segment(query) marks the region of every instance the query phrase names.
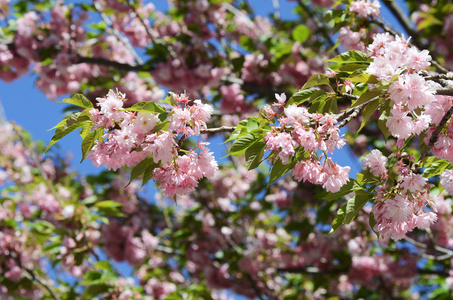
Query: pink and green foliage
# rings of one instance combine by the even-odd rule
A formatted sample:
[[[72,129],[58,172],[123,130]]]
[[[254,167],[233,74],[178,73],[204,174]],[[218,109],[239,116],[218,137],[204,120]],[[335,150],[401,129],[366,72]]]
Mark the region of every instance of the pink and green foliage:
[[[0,121],[0,299],[233,299],[240,295],[251,299],[400,298],[449,298],[453,290],[453,214],[453,118],[453,6],[446,1],[309,0],[273,0],[274,13],[264,17],[255,12],[264,1],[200,0],[168,0],[168,9],[159,9],[150,1],[127,0],[75,1],[4,1],[0,1],[0,79],[9,82],[33,71],[36,75],[36,87],[51,100],[61,99],[69,113],[54,127],[55,133],[47,147],[33,140],[18,125]],[[81,137],[82,162],[87,158],[100,172],[84,177],[71,170],[69,159],[59,155],[53,145],[76,129]],[[396,18],[404,33],[397,32],[383,20],[383,6]],[[350,155],[361,167],[339,164],[340,156]],[[223,140],[229,149],[226,154],[218,141]],[[407,8],[409,16],[401,10],[400,4]],[[291,5],[292,12],[280,11]]]

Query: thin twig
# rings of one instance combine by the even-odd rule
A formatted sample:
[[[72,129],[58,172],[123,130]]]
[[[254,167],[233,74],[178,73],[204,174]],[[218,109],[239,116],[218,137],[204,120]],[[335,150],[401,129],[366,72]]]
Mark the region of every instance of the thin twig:
[[[49,293],[54,300],[58,300],[60,299],[52,289],[35,275],[33,271],[27,268],[22,268],[32,277],[32,281],[35,281],[49,292]]]
[[[328,31],[324,24],[326,24],[320,20],[319,19],[310,9],[310,8],[305,5],[302,0],[297,0],[298,3],[304,10],[309,16],[321,33],[328,43],[332,48],[336,45],[335,44],[329,35]],[[335,54],[340,54],[338,48],[334,49]]]
[[[168,52],[174,60],[178,59],[178,56],[172,47],[166,43],[161,39],[154,37],[151,31],[150,30],[149,26],[147,26],[142,17],[137,11],[133,4],[132,4],[130,0],[126,0],[126,1],[128,5],[134,13],[141,24],[144,27],[149,38],[153,43],[163,45]]]
[[[143,64],[143,60],[140,57],[136,52],[133,47],[130,43],[128,39],[127,39],[116,29],[114,27],[112,22],[104,12],[102,12],[102,8],[100,6],[100,2],[98,1],[93,0],[93,5],[95,9],[100,15],[105,23],[109,26],[111,31],[115,37],[125,45],[125,46],[134,57],[134,58],[138,64]]]

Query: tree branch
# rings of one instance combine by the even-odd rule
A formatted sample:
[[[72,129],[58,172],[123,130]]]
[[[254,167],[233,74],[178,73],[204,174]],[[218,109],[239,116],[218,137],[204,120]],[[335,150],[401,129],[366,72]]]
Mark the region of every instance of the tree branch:
[[[143,62],[139,55],[136,52],[133,47],[130,43],[128,39],[123,36],[118,30],[114,28],[112,22],[104,12],[102,12],[99,1],[97,1],[93,0],[93,6],[98,13],[99,13],[103,20],[111,29],[111,31],[115,37],[125,45],[125,46],[134,57],[134,58],[138,64],[143,64]]]
[[[290,268],[277,268],[277,272],[287,273],[300,274],[323,275],[334,275],[345,274],[349,273],[349,269],[320,269],[316,267],[294,267]],[[449,277],[449,272],[441,270],[435,270],[417,269],[417,273],[421,275],[436,275],[440,276]]]
[[[328,43],[332,48],[336,45],[335,44],[332,40],[322,21],[310,10],[310,8],[305,5],[302,0],[297,0],[298,3],[304,10],[309,16],[321,33]],[[336,47],[334,51],[337,55],[340,54],[337,48]]]
[[[140,65],[132,65],[125,63],[121,63],[107,59],[98,57],[86,57],[79,55],[77,55],[75,63],[77,64],[82,63],[92,64],[111,67],[114,67],[120,70],[131,71],[150,71],[154,69],[152,67],[148,67],[142,64]]]
[[[33,281],[35,281],[49,292],[49,293],[54,300],[58,300],[60,299],[52,289],[35,275],[33,271],[27,268],[24,268],[24,269],[31,277]]]

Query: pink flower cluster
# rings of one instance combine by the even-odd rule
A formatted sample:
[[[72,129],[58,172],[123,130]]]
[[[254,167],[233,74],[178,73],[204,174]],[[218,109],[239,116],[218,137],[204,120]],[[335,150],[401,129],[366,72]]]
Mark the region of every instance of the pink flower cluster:
[[[354,1],[352,2],[350,7],[350,11],[357,13],[358,16],[362,18],[366,18],[371,17],[371,18],[379,16],[380,12],[380,4],[378,0],[372,0],[374,1],[366,0],[357,0],[359,1]]]
[[[144,229],[141,233],[141,236],[135,236],[138,226],[134,224],[130,226],[126,225],[122,225],[113,220],[110,220],[109,224],[102,227],[102,237],[104,242],[106,254],[118,261],[123,261],[127,260],[131,265],[136,266],[141,264],[144,260],[158,245],[158,239]]]
[[[386,125],[393,136],[399,139],[405,139],[414,134],[418,135],[427,129],[434,118],[440,118],[437,114],[439,105],[435,101],[434,83],[427,81],[418,73],[429,67],[431,58],[427,50],[420,51],[414,47],[410,47],[407,41],[397,36],[395,40],[388,34],[377,34],[374,39],[373,43],[368,47],[369,54],[374,59],[368,68],[367,72],[376,76],[381,80],[390,81],[394,76],[398,76],[398,79],[392,82],[388,92],[393,103],[391,114],[386,121]]]
[[[410,47],[407,40],[402,37],[393,38],[388,32],[384,34],[376,34],[372,44],[367,47],[368,53],[373,59],[373,61],[367,69],[367,73],[377,76],[379,80],[391,81],[392,76],[402,74],[403,72],[408,73],[418,72],[427,68],[430,64],[431,57],[428,50],[419,51],[416,47]]]
[[[133,167],[150,155],[158,166],[153,172],[153,179],[160,183],[160,189],[163,189],[168,197],[172,197],[176,194],[183,194],[193,191],[201,178],[206,177],[211,178],[217,168],[217,164],[206,145],[209,143],[199,143],[197,147],[183,156],[178,156],[179,147],[175,140],[178,135],[190,136],[199,135],[201,130],[206,128],[206,123],[209,119],[213,110],[211,106],[204,104],[199,100],[195,100],[192,105],[187,105],[190,101],[186,95],[173,95],[178,104],[173,107],[167,118],[169,125],[168,131],[155,130],[156,124],[162,124],[156,113],[124,111],[123,105],[126,100],[125,95],[117,92],[110,91],[105,98],[97,98],[99,109],[93,108],[90,112],[94,124],[93,128],[102,128],[107,130],[101,140],[97,140],[87,157],[92,159],[93,165],[98,166],[102,165],[109,169],[115,170],[126,165]],[[195,149],[199,149],[199,154],[196,153]]]
[[[383,156],[381,152],[379,150],[375,149],[374,149],[367,155],[362,159],[364,169],[369,167],[370,172],[375,175],[383,176],[387,174],[386,164],[388,160],[387,157]]]
[[[308,160],[299,161],[295,166],[292,173],[295,179],[299,181],[303,180],[322,185],[328,192],[337,192],[349,179],[350,167],[342,167],[332,162],[331,158],[327,158],[321,163],[315,153],[319,150],[326,151],[332,153],[335,148],[342,148],[345,144],[339,133],[339,128],[334,125],[338,122],[333,114],[329,114],[323,115],[318,113],[310,114],[306,108],[293,104],[284,109],[284,113],[276,119],[280,124],[279,130],[274,127],[273,131],[268,132],[264,138],[266,145],[266,150],[273,151],[274,157],[279,158],[284,165],[288,164],[291,158],[296,155],[297,148],[301,147],[305,151],[310,153]],[[273,105],[283,109],[286,99],[285,93],[280,95],[276,94],[277,103]],[[269,118],[273,118],[275,114],[270,107],[265,107],[264,111]],[[292,132],[286,132],[285,127],[288,125],[293,127]],[[316,124],[313,126],[309,123]]]
[[[419,174],[415,174],[400,161],[398,164],[398,172],[400,176],[396,191],[388,191],[378,188],[377,192],[376,201],[372,209],[376,223],[374,230],[385,236],[388,236],[395,240],[403,239],[407,232],[411,231],[415,228],[427,229],[437,220],[436,207],[429,195],[429,185],[424,177]],[[375,158],[379,155],[375,152],[368,155],[370,159],[372,154]],[[434,211],[426,211],[425,206],[429,206]],[[378,169],[380,173],[381,166]]]

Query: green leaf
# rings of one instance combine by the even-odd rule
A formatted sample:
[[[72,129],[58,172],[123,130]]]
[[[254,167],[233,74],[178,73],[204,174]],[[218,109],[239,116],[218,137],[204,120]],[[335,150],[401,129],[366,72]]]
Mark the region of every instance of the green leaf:
[[[363,117],[361,125],[357,132],[357,133],[361,131],[361,130],[367,123],[369,119],[374,113],[378,108],[382,100],[382,99],[377,98],[377,99],[372,101],[371,103],[367,104],[363,111],[362,115]]]
[[[82,153],[82,157],[81,162],[85,159],[88,153],[92,148],[94,145],[96,141],[101,139],[104,133],[104,132],[103,128],[97,128],[97,129],[89,133],[86,136],[83,140],[81,146]]]
[[[143,174],[144,174],[147,169],[151,169],[152,170],[157,167],[157,164],[153,162],[155,161],[151,155],[143,160],[134,167],[131,172],[130,181],[131,181],[136,178],[137,178]]]
[[[324,61],[329,62],[341,64],[350,63],[367,63],[371,62],[371,58],[367,56],[364,52],[355,50],[350,50],[335,57],[329,60]]]
[[[247,170],[251,170],[256,168],[257,167],[258,167],[261,162],[266,146],[266,145],[263,140],[258,140],[251,146],[247,149],[245,153],[246,161],[246,166]]]
[[[358,70],[363,70],[367,69],[368,65],[366,64],[358,64],[353,63],[349,64],[345,64],[341,66],[338,70],[342,72],[345,72],[350,73],[354,72]]]
[[[378,91],[372,90],[373,91],[368,91],[362,94],[351,106],[351,108],[354,107],[358,106],[376,97],[380,97],[378,96],[382,95],[382,91]]]
[[[229,155],[234,155],[238,156],[245,152],[257,139],[253,134],[247,134],[235,140],[232,145],[228,154]]]
[[[374,232],[375,232],[379,239],[380,234],[374,230],[374,228],[376,225],[377,224],[374,217],[374,213],[372,212],[370,212],[369,217],[369,223],[370,227],[373,231]]]
[[[51,234],[55,233],[55,226],[51,223],[47,221],[43,220],[41,220],[39,221],[31,222],[29,226],[36,232],[40,234],[47,235],[53,235]]]
[[[68,103],[81,107],[90,109],[94,107],[91,101],[81,94],[76,94],[71,98],[66,98],[60,102],[58,103]]]
[[[310,28],[305,25],[301,24],[294,28],[294,29],[292,33],[292,36],[295,41],[297,41],[302,44],[305,42],[310,35]]]
[[[133,111],[142,112],[157,113],[161,113],[166,112],[166,110],[163,106],[156,103],[157,102],[149,101],[142,101],[144,102],[139,102],[128,108],[122,109],[125,111]]]
[[[346,224],[350,224],[352,220],[356,217],[358,213],[367,202],[372,200],[372,198],[371,194],[365,193],[367,194],[359,194],[351,198],[347,201],[344,220],[343,223]]]
[[[173,106],[177,104],[177,103],[174,97],[173,93],[169,93],[165,99],[161,101],[164,103],[167,103]]]
[[[113,270],[109,261],[105,260],[103,261],[99,261],[94,264],[95,267],[102,270],[107,271],[113,271]]]
[[[391,134],[386,124],[387,119],[390,114],[390,99],[387,99],[381,107],[380,112],[380,116],[378,120],[378,126],[381,130],[385,137],[385,140],[389,139],[388,138]]]
[[[449,167],[450,163],[450,162],[444,159],[438,159],[440,160],[434,162],[427,167],[426,168],[423,173],[423,177],[428,178],[438,175],[442,174],[447,167]]]
[[[111,287],[111,286],[105,283],[101,283],[97,284],[93,284],[86,287],[84,292],[82,296],[82,299],[92,299],[101,294],[108,292]]]
[[[91,124],[91,118],[89,114],[89,109],[86,109],[82,112],[74,113],[69,116],[65,121],[64,126],[57,127],[55,133],[45,151],[47,151],[50,147],[56,143],[62,138],[71,132],[85,125]]]
[[[291,169],[292,169],[296,162],[295,160],[292,161],[285,165],[283,165],[280,159],[278,159],[273,166],[271,172],[269,179],[268,187],[274,182],[280,178]]]
[[[310,102],[311,102],[309,107],[308,110],[310,113],[314,113],[318,112],[321,113],[325,113],[329,111],[331,107],[331,105],[326,106],[327,100],[329,97],[326,93],[325,91],[321,90],[320,91],[312,95]]]
[[[375,75],[367,74],[366,74],[363,73],[356,76],[345,79],[348,80],[354,83],[359,83],[359,82],[363,83],[378,84],[379,82],[379,81]]]
[[[248,120],[246,128],[248,132],[252,132],[251,131],[259,128],[259,123],[254,116],[253,119],[250,117],[246,120]]]
[[[122,207],[122,204],[118,202],[111,200],[107,200],[103,201],[97,202],[94,204],[94,207],[101,208],[115,208]]]
[[[309,79],[304,85],[302,88],[302,89],[306,89],[310,87],[321,85],[330,85],[330,83],[329,79],[326,75],[322,74],[313,74]]]
[[[345,204],[339,208],[337,212],[337,217],[333,220],[332,224],[331,229],[327,235],[331,235],[336,232],[338,228],[342,225],[345,217],[346,209],[346,204]]]
[[[311,97],[315,92],[320,91],[317,89],[307,89],[305,90],[301,90],[292,95],[290,99],[288,100],[286,105],[287,107],[292,104],[296,104],[297,105],[301,104]]]

